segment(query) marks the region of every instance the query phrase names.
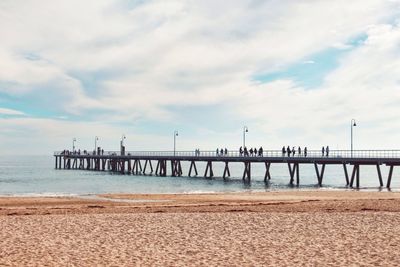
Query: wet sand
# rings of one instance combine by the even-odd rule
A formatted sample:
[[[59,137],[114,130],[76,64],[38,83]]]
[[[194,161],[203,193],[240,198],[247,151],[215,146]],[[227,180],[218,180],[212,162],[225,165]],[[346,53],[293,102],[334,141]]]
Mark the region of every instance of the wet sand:
[[[345,266],[391,266],[400,264],[397,251],[400,247],[400,193],[381,192],[333,191],[286,192],[177,195],[105,195],[86,198],[16,198],[0,197],[0,265],[19,266],[23,265],[72,266],[112,265],[119,266],[284,266],[292,265]]]

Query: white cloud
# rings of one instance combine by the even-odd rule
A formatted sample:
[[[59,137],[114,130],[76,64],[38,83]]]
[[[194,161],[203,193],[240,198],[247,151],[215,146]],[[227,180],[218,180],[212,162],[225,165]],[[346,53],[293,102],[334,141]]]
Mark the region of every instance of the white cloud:
[[[399,67],[398,63],[398,26],[389,25],[399,16],[399,1],[366,0],[350,1],[230,1],[228,5],[223,1],[149,1],[130,9],[120,1],[103,0],[99,1],[30,1],[1,1],[0,6],[0,33],[3,37],[0,46],[0,93],[14,97],[35,96],[62,115],[56,114],[61,119],[77,115],[83,118],[89,114],[94,122],[132,122],[140,119],[176,123],[180,116],[173,108],[219,105],[230,107],[235,121],[249,122],[261,132],[253,139],[263,141],[262,136],[270,135],[268,142],[279,144],[290,138],[297,142],[310,142],[317,144],[331,140],[344,146],[347,141],[346,134],[338,135],[346,127],[348,119],[353,117],[371,123],[382,120],[382,131],[393,128],[388,122],[398,114],[395,104],[399,97],[398,88]],[[283,69],[291,64],[300,62],[311,64],[309,56],[333,47],[347,50],[337,69],[329,75],[319,90],[309,91],[289,80],[280,80],[265,84],[252,81],[253,75]],[[63,129],[56,120],[45,120],[41,122],[45,130],[42,135],[52,137],[52,129]],[[349,40],[365,33],[368,39],[362,44],[348,44]],[[77,73],[83,76],[99,75],[91,78],[95,82],[90,85],[79,79]],[[109,125],[108,131],[122,132],[121,128]],[[70,128],[82,127],[80,123],[68,122]],[[99,129],[94,126],[86,129],[89,135]],[[18,120],[8,120],[19,128]],[[384,144],[376,141],[374,145]],[[294,132],[286,134],[285,130]]]
[[[20,116],[24,116],[27,115],[23,112],[17,110],[5,108],[0,108],[0,115],[5,115]]]

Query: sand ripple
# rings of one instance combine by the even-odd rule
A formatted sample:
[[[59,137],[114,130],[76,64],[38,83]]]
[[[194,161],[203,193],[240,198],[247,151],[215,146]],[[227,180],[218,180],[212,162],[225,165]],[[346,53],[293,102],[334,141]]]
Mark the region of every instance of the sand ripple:
[[[281,266],[295,265],[318,266],[391,266],[400,264],[398,253],[400,242],[400,214],[388,212],[336,212],[272,213],[227,212],[223,213],[145,213],[123,214],[90,214],[11,216],[0,217],[0,265],[11,266],[91,266],[95,265],[106,266]]]

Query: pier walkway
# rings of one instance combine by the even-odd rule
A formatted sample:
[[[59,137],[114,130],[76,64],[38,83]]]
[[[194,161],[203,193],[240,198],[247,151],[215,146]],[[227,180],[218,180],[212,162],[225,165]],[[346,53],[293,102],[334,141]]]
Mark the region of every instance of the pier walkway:
[[[328,155],[316,150],[309,150],[306,154],[285,155],[279,150],[272,150],[264,151],[262,155],[245,156],[237,151],[230,151],[221,154],[214,151],[202,151],[198,152],[192,151],[127,151],[123,153],[115,151],[103,151],[99,150],[95,153],[72,153],[67,151],[54,153],[56,169],[74,169],[118,172],[122,174],[170,176],[184,176],[181,161],[191,163],[186,176],[199,175],[196,162],[205,162],[204,178],[214,178],[213,163],[222,162],[226,165],[222,174],[223,179],[230,177],[229,163],[240,162],[244,167],[242,178],[244,182],[251,182],[251,164],[265,164],[265,182],[271,179],[270,164],[288,164],[289,184],[300,185],[300,164],[314,164],[317,185],[322,185],[326,165],[339,165],[343,170],[345,185],[352,187],[360,187],[360,166],[367,165],[372,165],[376,166],[378,182],[380,187],[384,186],[381,170],[382,165],[387,166],[389,170],[385,186],[390,189],[394,167],[400,165],[400,150],[331,150]],[[350,173],[347,171],[350,166]]]

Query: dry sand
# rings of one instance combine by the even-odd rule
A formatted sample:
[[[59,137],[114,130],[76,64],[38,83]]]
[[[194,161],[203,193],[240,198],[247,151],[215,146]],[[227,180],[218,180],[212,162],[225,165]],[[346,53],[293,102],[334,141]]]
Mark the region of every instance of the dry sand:
[[[91,266],[95,265],[118,266],[297,266],[391,266],[400,265],[399,251],[400,245],[400,193],[382,192],[352,192],[312,191],[308,192],[281,192],[225,194],[173,195],[108,195],[95,199],[67,198],[0,198],[0,265],[27,266]],[[139,200],[156,202],[134,202]]]

